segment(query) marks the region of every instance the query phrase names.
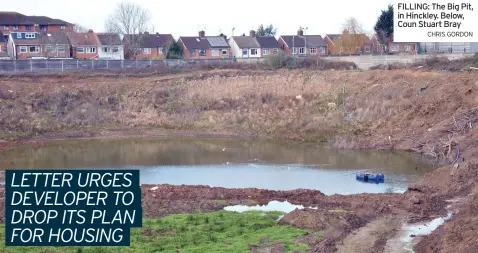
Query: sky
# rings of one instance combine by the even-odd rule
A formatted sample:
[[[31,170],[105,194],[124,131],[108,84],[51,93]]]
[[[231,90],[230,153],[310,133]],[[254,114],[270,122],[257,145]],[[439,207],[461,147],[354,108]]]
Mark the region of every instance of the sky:
[[[318,0],[286,1],[274,0],[240,0],[234,1],[202,0],[134,0],[134,2],[149,10],[151,15],[150,32],[171,33],[176,39],[180,36],[196,36],[199,29],[204,29],[207,35],[218,35],[222,32],[228,36],[232,36],[232,28],[235,28],[234,35],[248,34],[251,29],[255,29],[261,24],[272,24],[277,27],[277,35],[291,35],[296,34],[299,27],[308,27],[307,34],[317,34],[322,35],[334,33],[341,33],[343,24],[347,18],[354,17],[358,19],[366,32],[372,33],[374,25],[382,10],[390,4],[390,0],[369,0],[365,1],[349,0],[334,0],[330,1]],[[122,0],[17,0],[15,1],[5,1],[1,4],[0,11],[15,11],[27,15],[47,16],[64,20],[71,23],[76,23],[98,32],[104,31],[104,23],[108,16]]]

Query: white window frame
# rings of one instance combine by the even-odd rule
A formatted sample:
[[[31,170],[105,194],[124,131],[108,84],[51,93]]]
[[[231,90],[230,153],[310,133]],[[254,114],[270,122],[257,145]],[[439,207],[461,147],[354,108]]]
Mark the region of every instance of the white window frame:
[[[365,51],[366,53],[370,53],[371,51],[371,47],[369,46],[365,46]]]
[[[105,53],[110,53],[111,51],[109,47],[102,47],[102,52]]]
[[[55,49],[55,47],[53,46],[46,46],[45,48],[45,52],[49,53],[53,53],[56,52]]]
[[[163,47],[158,47],[158,54],[164,54],[164,51]]]
[[[297,54],[297,48],[295,47],[292,48],[292,53],[293,55]]]
[[[112,52],[115,53],[119,52],[119,47],[115,46],[117,47],[113,47],[112,50]]]
[[[263,52],[263,55],[267,56],[270,55],[270,49],[268,48],[263,48],[262,52],[263,50],[262,54]]]
[[[219,49],[212,49],[212,54],[210,54],[214,57],[218,57],[219,55]]]
[[[222,49],[221,52],[222,50],[222,55],[225,56],[229,55],[228,54],[228,53],[227,49]]]
[[[3,28],[3,30],[8,31],[9,30],[9,26],[8,25],[4,25]]]
[[[18,25],[14,25],[13,28],[14,31],[17,31],[18,29]]]
[[[85,51],[84,47],[77,47],[76,50],[77,53],[84,53],[85,52],[84,49]],[[80,50],[81,48],[81,52]]]
[[[32,25],[25,25],[25,29],[28,30],[32,30]]]
[[[16,36],[17,39],[21,39],[22,37],[22,33],[17,33]]]
[[[86,47],[86,53],[96,53],[97,52],[96,49],[97,51],[96,47]]]
[[[252,48],[251,50],[250,48],[250,54],[251,56],[255,56],[258,55],[258,50],[256,48]]]
[[[300,47],[299,50],[299,54],[305,54],[306,48],[304,47]]]
[[[57,46],[56,49],[58,53],[64,53],[66,51],[65,46]]]
[[[61,25],[60,28],[61,30],[65,30],[66,28],[66,26],[65,25]]]
[[[196,55],[196,50],[189,50],[189,57],[195,57]]]
[[[400,45],[397,43],[393,43],[391,47],[391,51],[394,52],[398,52],[400,49]]]
[[[248,56],[249,54],[249,50],[247,49],[242,49],[242,55],[244,56]]]
[[[326,48],[324,47],[320,47],[320,50],[321,54],[325,54],[326,52]]]
[[[411,52],[411,45],[410,44],[406,44],[404,48],[404,51],[407,52]]]
[[[151,48],[143,48],[142,53],[143,54],[151,54]]]
[[[28,51],[27,47],[25,46],[20,46],[20,53],[27,53]]]
[[[278,54],[279,51],[278,48],[274,48],[273,51],[274,55]]]
[[[317,54],[317,52],[318,52],[316,47],[314,47],[310,48],[311,55],[312,54]]]
[[[206,50],[201,49],[200,51],[199,49],[199,56],[207,56],[207,54]],[[203,54],[201,53],[204,52]]]
[[[47,25],[42,25],[41,27],[40,25],[40,30],[43,31],[47,31]]]
[[[41,52],[41,48],[38,46],[29,46],[28,49],[29,53],[39,53]],[[32,48],[35,48],[35,51],[31,51]]]
[[[28,39],[34,39],[35,38],[35,34],[33,33],[25,33],[25,38]]]

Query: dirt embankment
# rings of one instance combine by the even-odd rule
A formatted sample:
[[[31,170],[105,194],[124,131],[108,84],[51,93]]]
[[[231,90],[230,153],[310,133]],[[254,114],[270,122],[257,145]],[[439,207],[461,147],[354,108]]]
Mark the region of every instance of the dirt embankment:
[[[424,154],[440,168],[412,186],[407,194],[339,196],[325,196],[313,191],[277,192],[258,190],[240,190],[162,186],[154,192],[143,191],[145,214],[149,217],[156,217],[171,213],[216,210],[227,204],[286,199],[294,203],[319,206],[319,210],[294,212],[284,218],[284,222],[327,231],[323,239],[312,243],[317,252],[343,251],[363,237],[376,235],[367,239],[369,247],[361,248],[363,252],[384,252],[387,239],[393,236],[394,229],[384,228],[383,223],[397,224],[401,221],[418,221],[445,214],[446,200],[462,197],[470,199],[460,204],[459,212],[452,221],[418,243],[416,252],[456,252],[476,252],[472,241],[478,234],[469,224],[473,225],[478,217],[472,196],[478,180],[477,156],[478,152],[478,73],[452,73],[405,71],[373,71],[361,72],[296,70],[290,71],[255,71],[218,70],[176,75],[115,78],[98,76],[79,78],[75,75],[37,78],[17,77],[0,79],[0,141],[0,146],[14,145],[15,141],[31,141],[41,146],[45,140],[61,138],[143,136],[175,134],[184,135],[220,135],[269,137],[323,142],[338,148],[404,149]]]

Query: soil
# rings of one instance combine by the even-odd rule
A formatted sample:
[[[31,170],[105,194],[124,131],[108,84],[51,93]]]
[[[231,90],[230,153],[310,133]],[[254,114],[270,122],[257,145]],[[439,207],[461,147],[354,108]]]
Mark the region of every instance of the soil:
[[[314,190],[272,191],[257,189],[230,189],[201,186],[142,185],[144,217],[155,218],[170,214],[220,210],[229,205],[266,203],[273,200],[286,200],[292,203],[318,208],[292,211],[283,218],[282,223],[324,232],[324,237],[317,241],[315,235],[304,238],[315,252],[400,252],[389,243],[402,223],[423,221],[446,215],[447,200],[458,200],[453,204],[459,213],[431,234],[421,238],[415,248],[416,253],[440,252],[469,253],[478,252],[478,159],[478,95],[478,73],[445,73],[407,70],[393,71],[378,70],[362,72],[329,71],[321,72],[296,70],[290,71],[258,71],[214,70],[201,72],[161,76],[121,77],[88,76],[80,78],[74,75],[25,77],[14,76],[0,80],[0,148],[11,148],[17,145],[47,145],[50,140],[88,138],[111,138],[147,136],[191,136],[266,137],[325,142],[334,148],[401,149],[421,154],[431,159],[437,169],[411,185],[405,194],[365,194],[346,196],[327,196]],[[341,91],[345,78],[347,87],[345,106]],[[271,248],[269,252],[280,252],[281,244]],[[4,222],[4,212],[0,209],[0,222]],[[0,199],[4,199],[4,189],[1,185]],[[251,251],[260,252],[258,248],[251,247]]]

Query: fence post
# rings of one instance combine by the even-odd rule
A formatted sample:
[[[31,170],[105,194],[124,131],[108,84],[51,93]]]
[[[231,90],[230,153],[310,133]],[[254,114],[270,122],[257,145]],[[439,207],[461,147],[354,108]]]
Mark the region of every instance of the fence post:
[[[77,70],[79,67],[79,61],[77,59],[77,65],[76,63],[77,66]]]
[[[152,67],[152,60],[150,58],[150,67]]]
[[[109,69],[109,60],[106,60],[107,69]]]
[[[31,72],[33,72],[33,68],[32,61],[31,59],[30,62]]]
[[[94,62],[95,61],[91,60],[92,65],[92,69],[94,69]]]
[[[138,63],[136,59],[135,62],[136,68],[138,68]]]
[[[62,62],[62,73],[64,70],[64,61],[62,59],[61,64]]]
[[[14,61],[14,72],[16,72],[17,71],[16,66],[16,58]]]
[[[122,59],[121,62],[121,67],[123,70],[124,66],[124,59]]]

